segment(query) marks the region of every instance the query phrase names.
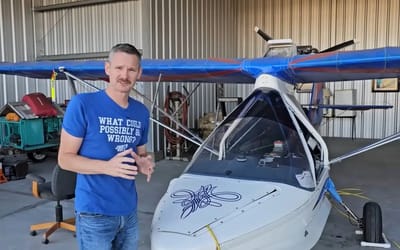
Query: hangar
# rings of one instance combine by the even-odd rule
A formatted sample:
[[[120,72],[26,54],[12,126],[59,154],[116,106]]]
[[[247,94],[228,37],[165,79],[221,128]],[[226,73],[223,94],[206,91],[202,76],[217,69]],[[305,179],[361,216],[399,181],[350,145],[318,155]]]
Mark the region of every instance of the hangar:
[[[254,32],[254,26],[258,26],[272,36],[279,38],[292,38],[296,43],[310,45],[323,49],[350,39],[357,39],[358,43],[351,49],[366,49],[387,46],[399,46],[399,13],[400,7],[398,1],[327,1],[277,1],[246,1],[240,0],[200,1],[159,1],[155,0],[143,1],[11,1],[1,1],[1,61],[47,60],[64,59],[104,59],[110,47],[117,42],[126,41],[134,44],[141,49],[145,58],[202,58],[213,57],[236,58],[261,56],[264,52],[265,44]],[[351,89],[352,102],[359,104],[393,104],[394,108],[386,111],[376,110],[356,113],[349,119],[327,117],[320,133],[325,137],[376,139],[388,136],[398,131],[398,89],[380,93],[373,91],[374,79],[326,84],[333,94]],[[217,96],[227,96],[246,97],[253,87],[248,85],[216,87],[212,84],[204,84],[192,97],[188,112],[188,126],[195,129],[198,119],[205,113],[215,110]],[[1,76],[2,93],[0,97],[1,106],[21,99],[27,92],[42,92],[49,96],[51,92],[50,80],[37,80],[11,76]],[[167,144],[162,129],[153,125],[149,147],[149,151],[163,155]],[[66,82],[60,81],[56,83],[56,102],[62,102],[71,98],[73,93]],[[161,85],[161,93],[155,101],[162,104],[168,92],[172,90],[182,91],[183,84],[169,83]],[[154,99],[157,90],[154,84],[139,83],[137,88]],[[306,104],[308,95],[298,92],[296,96]],[[187,88],[192,89],[197,85],[188,82]],[[83,87],[79,87],[78,92],[91,91]],[[93,83],[100,87],[104,87],[104,83]]]
[[[144,58],[206,58],[211,57],[234,58],[248,58],[262,56],[265,51],[265,42],[253,31],[256,25],[275,38],[291,38],[297,45],[311,45],[321,50],[354,38],[359,42],[346,50],[363,49],[398,45],[399,35],[397,9],[398,1],[255,1],[223,0],[221,1],[2,1],[1,61],[12,61],[99,58],[104,59],[109,48],[117,42],[128,41],[142,50]],[[355,138],[382,138],[398,131],[398,96],[396,92],[372,93],[372,80],[361,82],[352,81],[335,84],[327,83],[331,92],[350,89],[355,90],[354,101],[358,104],[393,104],[394,108],[384,112],[380,110],[370,111],[357,114],[354,124]],[[2,92],[0,100],[1,107],[8,102],[20,100],[24,94],[32,92],[42,92],[50,96],[50,81],[28,79],[9,76],[1,76]],[[192,128],[196,127],[196,121],[202,114],[215,110],[217,91],[213,85],[205,85],[192,96],[193,104],[189,108],[188,127]],[[322,135],[334,137],[351,137],[351,119],[334,119],[326,122],[321,131]],[[218,95],[245,97],[251,89],[247,84],[233,87],[226,86]],[[56,82],[56,102],[62,102],[71,97],[72,91],[66,82]],[[154,152],[163,148],[161,132],[155,127],[152,133]],[[169,83],[162,86],[162,93],[157,101],[162,104],[168,89],[182,91],[181,84]],[[154,85],[138,84],[150,98],[155,90]],[[309,96],[299,94],[306,104]],[[202,101],[202,96],[206,96],[211,100],[206,102]],[[89,90],[81,88],[78,92]]]

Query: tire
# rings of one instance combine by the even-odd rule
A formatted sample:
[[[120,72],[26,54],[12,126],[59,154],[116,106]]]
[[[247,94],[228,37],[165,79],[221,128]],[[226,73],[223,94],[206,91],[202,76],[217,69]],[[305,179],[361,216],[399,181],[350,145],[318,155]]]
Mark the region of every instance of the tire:
[[[365,242],[381,243],[383,242],[382,231],[382,214],[381,209],[378,203],[374,202],[368,202],[364,205],[363,210],[363,233]]]
[[[42,162],[46,159],[48,155],[42,151],[35,151],[27,153],[28,158],[32,160],[34,162]]]

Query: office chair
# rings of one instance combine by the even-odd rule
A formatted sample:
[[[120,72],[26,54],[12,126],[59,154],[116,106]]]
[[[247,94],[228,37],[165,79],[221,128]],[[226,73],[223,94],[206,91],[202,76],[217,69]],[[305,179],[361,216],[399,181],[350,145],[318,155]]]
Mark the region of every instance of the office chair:
[[[75,197],[76,173],[64,170],[57,165],[56,165],[53,170],[51,181],[47,182],[43,177],[29,173],[26,177],[32,180],[32,195],[38,198],[50,200],[52,201],[56,201],[55,212],[56,221],[30,225],[30,233],[33,237],[37,234],[36,230],[40,230],[47,229],[43,236],[42,244],[48,244],[49,242],[48,237],[59,228],[66,229],[75,233],[75,218],[63,220],[63,209],[61,203],[62,200],[71,199]]]

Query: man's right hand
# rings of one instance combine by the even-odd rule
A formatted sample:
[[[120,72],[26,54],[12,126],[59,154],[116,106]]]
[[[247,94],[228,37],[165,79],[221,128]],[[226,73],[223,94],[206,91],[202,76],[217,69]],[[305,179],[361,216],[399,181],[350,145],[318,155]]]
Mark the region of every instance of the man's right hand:
[[[116,177],[118,177],[132,180],[135,179],[135,178],[138,173],[138,168],[135,164],[135,160],[131,156],[131,155],[133,151],[131,148],[119,153],[109,160],[107,165],[106,174]]]

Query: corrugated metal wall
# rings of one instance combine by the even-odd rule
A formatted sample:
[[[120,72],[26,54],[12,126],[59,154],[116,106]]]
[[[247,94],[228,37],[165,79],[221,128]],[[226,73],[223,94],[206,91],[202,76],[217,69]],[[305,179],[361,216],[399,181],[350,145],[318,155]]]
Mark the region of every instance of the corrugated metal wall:
[[[112,45],[118,42],[130,42],[140,48],[142,48],[141,1],[125,1],[108,4],[100,4],[82,7],[61,9],[46,11],[34,11],[35,8],[50,5],[73,2],[56,0],[52,1],[38,0],[1,0],[0,5],[0,45],[1,61],[13,61],[34,60],[39,56],[108,51]],[[50,96],[50,85],[49,80],[37,80],[20,77],[6,76],[1,76],[1,89],[0,102],[2,106],[7,102],[20,100],[25,93],[40,91]],[[56,101],[61,102],[71,97],[72,91],[65,82],[56,82],[57,96]],[[95,83],[100,87],[104,87],[104,83]],[[80,87],[78,91],[88,91]]]
[[[142,49],[143,44],[142,39],[142,10],[140,1],[117,1],[114,3],[103,3],[78,7],[62,8],[43,11],[37,11],[46,6],[54,6],[55,4],[76,2],[78,1],[42,0],[34,0],[35,39],[36,57],[83,53],[100,53],[107,52],[114,44],[122,42],[127,42],[135,45],[138,49]],[[57,81],[56,86],[57,102],[62,102],[72,96],[73,92],[69,85],[64,81]],[[78,92],[94,91],[92,88],[88,88],[82,85],[78,85]],[[93,84],[100,88],[105,88],[105,82],[94,82]],[[41,81],[44,85],[49,86],[45,81]],[[48,88],[45,93],[50,93]]]
[[[174,58],[231,57],[235,57],[237,32],[235,28],[236,2],[227,0],[219,1],[208,0],[204,1],[194,1],[180,0],[162,1],[158,0],[146,1],[123,1],[111,3],[104,3],[82,7],[45,9],[43,7],[72,3],[77,1],[63,0],[33,0],[32,4],[21,9],[15,16],[28,16],[29,30],[34,30],[35,37],[30,37],[26,43],[30,45],[30,55],[25,57],[16,56],[9,61],[33,60],[38,57],[79,53],[102,52],[108,51],[111,46],[119,42],[129,42],[142,49],[145,58]],[[196,119],[205,113],[215,109],[215,85],[211,84],[201,86],[191,99],[188,124],[190,128],[196,127]],[[30,82],[23,90],[20,83],[4,84],[4,95],[17,91],[13,100],[5,99],[2,103],[18,100],[26,93],[36,91],[42,92],[50,96],[50,80],[32,80],[21,78],[17,80]],[[61,102],[71,97],[73,93],[66,81],[57,81],[56,86],[57,93],[56,101]],[[159,97],[156,103],[162,106],[167,92],[173,90],[184,92],[183,84],[163,83]],[[155,141],[154,150],[163,150],[162,131],[155,125],[150,137]],[[140,89],[154,99],[155,85],[138,84]],[[82,86],[78,86],[78,92],[93,91]],[[190,91],[195,88],[196,84],[185,84],[186,88]],[[15,31],[9,30],[10,33],[23,32],[22,28],[16,27]],[[95,83],[99,88],[104,88],[104,83]],[[12,9],[9,5],[3,7],[7,10]],[[8,76],[4,78],[15,78]],[[27,11],[29,15],[23,13]]]
[[[396,0],[248,0],[239,2],[238,9],[238,52],[238,57],[251,57],[263,55],[264,41],[254,33],[254,26],[258,26],[274,38],[292,38],[294,42],[300,45],[311,45],[322,50],[348,40],[357,39],[358,43],[354,46],[346,48],[346,50],[373,48],[387,46],[400,46],[400,29],[399,24],[400,2]],[[337,90],[346,89],[356,89],[357,97],[357,104],[392,104],[394,108],[386,111],[378,110],[373,110],[357,113],[355,124],[356,138],[381,138],[399,131],[400,122],[399,111],[399,92],[383,93],[371,93],[371,80],[350,82],[331,83],[327,85],[333,93]],[[335,119],[326,120],[321,132],[325,136],[346,137],[351,137],[351,119]],[[308,94],[298,95],[303,103],[308,103]],[[247,93],[249,88],[243,88],[241,93]]]
[[[19,0],[2,0],[0,3],[0,61],[20,61],[34,58],[34,45],[33,41],[34,33],[31,1]],[[35,91],[37,87],[34,80],[19,77],[0,75],[0,105],[2,106],[7,102],[19,100],[23,95],[29,91]]]
[[[0,55],[2,61],[34,60],[36,56],[72,53],[104,52],[117,42],[129,42],[143,49],[145,58],[193,58],[216,57],[251,57],[264,55],[265,42],[255,34],[254,29],[256,25],[275,38],[291,38],[298,44],[310,44],[317,48],[324,49],[346,40],[356,38],[360,43],[346,50],[370,48],[389,45],[399,46],[399,14],[400,9],[398,0],[210,0],[165,0],[119,1],[88,6],[47,11],[32,11],[37,6],[74,2],[70,0],[1,0],[0,5]],[[360,138],[379,138],[393,133],[399,130],[398,99],[399,93],[371,93],[371,81],[357,81],[355,82],[328,83],[331,91],[350,88],[357,89],[357,104],[393,104],[395,108],[387,111],[375,110],[356,114],[356,136]],[[0,104],[19,99],[28,92],[41,91],[50,96],[49,81],[42,81],[10,76],[0,76],[1,85]],[[196,127],[196,120],[205,113],[215,109],[216,88],[212,84],[201,86],[198,91],[191,99],[189,115],[189,127]],[[351,119],[330,119],[322,129],[323,135],[343,137],[351,136]],[[251,84],[225,87],[225,96],[246,96],[252,88]],[[161,85],[162,92],[156,103],[163,105],[165,93],[171,90],[183,91],[182,84],[165,83]],[[73,94],[66,83],[57,83],[57,101],[62,102]],[[156,86],[143,84],[140,88],[147,94],[154,95]],[[162,146],[158,137],[161,133],[156,129],[153,136],[156,148]],[[303,104],[308,102],[306,94],[298,94]],[[186,89],[191,90],[197,85],[188,83]]]
[[[151,58],[196,58],[219,57],[236,57],[236,41],[237,37],[236,24],[237,21],[236,16],[237,11],[236,6],[236,1],[228,0],[208,0],[198,1],[176,0],[163,1],[157,0],[150,0],[148,7],[150,14],[149,34],[151,43],[149,50],[149,54]],[[216,106],[216,88],[215,84],[202,84],[193,95],[190,99],[188,125],[191,129],[197,127],[197,119],[202,116],[207,112],[214,111]],[[196,88],[197,84],[193,83],[186,84],[176,83],[162,83],[161,86],[160,98],[156,101],[159,105],[164,106],[164,98],[169,91],[177,91],[185,93],[183,86],[185,86],[189,92]],[[165,145],[165,141],[161,140],[155,140],[161,149]],[[155,127],[155,135],[159,135],[163,138],[159,127]],[[157,91],[154,85],[151,95]]]

